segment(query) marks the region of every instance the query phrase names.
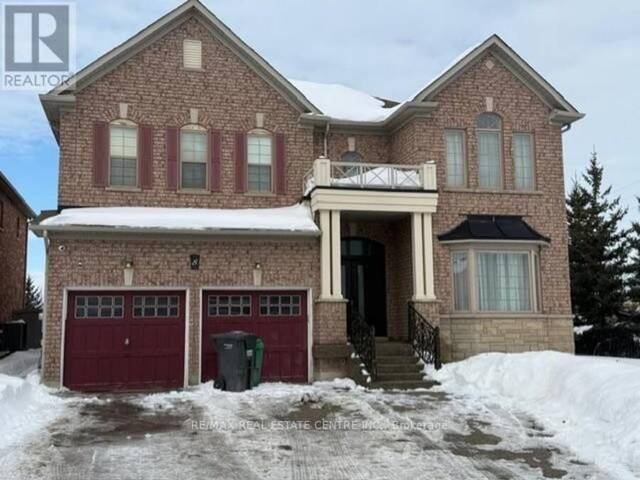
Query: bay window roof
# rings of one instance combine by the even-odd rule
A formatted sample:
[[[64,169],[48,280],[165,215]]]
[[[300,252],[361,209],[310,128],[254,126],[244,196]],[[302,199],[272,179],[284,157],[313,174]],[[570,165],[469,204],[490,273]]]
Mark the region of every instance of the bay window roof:
[[[483,241],[518,241],[542,243],[550,243],[549,238],[542,235],[524,221],[521,216],[497,215],[468,215],[466,219],[450,231],[438,236],[438,239],[442,242]]]

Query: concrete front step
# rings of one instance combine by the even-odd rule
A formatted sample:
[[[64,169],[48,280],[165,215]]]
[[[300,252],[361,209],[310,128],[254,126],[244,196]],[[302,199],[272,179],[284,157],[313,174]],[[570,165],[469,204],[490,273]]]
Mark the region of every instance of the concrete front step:
[[[412,355],[382,355],[376,354],[377,365],[383,365],[387,364],[389,365],[408,364],[410,365],[417,364],[418,359]]]
[[[387,389],[407,389],[426,388],[430,388],[438,383],[433,381],[417,380],[412,380],[386,381],[376,380],[371,383],[370,387],[376,389],[376,388]]]
[[[412,355],[413,353],[411,348],[408,343],[400,342],[376,342],[376,355]]]
[[[401,373],[399,374],[410,373],[420,373],[422,370],[422,366],[415,363],[392,364],[386,363],[377,363],[378,373],[382,374]]]
[[[424,375],[421,371],[417,371],[406,373],[396,373],[398,372],[390,373],[382,373],[378,371],[376,382],[395,381],[422,381]]]

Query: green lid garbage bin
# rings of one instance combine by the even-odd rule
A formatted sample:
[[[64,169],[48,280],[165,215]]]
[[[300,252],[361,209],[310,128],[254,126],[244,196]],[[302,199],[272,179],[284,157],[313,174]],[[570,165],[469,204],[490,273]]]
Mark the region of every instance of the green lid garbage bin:
[[[261,338],[257,338],[254,349],[251,368],[250,383],[251,388],[255,387],[259,385],[261,380],[261,374],[263,362],[264,354],[264,344]]]

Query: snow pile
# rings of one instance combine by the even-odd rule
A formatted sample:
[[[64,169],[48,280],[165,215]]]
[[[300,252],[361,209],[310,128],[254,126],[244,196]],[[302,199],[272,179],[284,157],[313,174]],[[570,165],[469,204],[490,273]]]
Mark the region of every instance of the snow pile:
[[[40,429],[60,414],[64,403],[62,399],[51,395],[46,387],[39,384],[39,378],[36,373],[32,373],[25,379],[0,374],[0,450],[5,448],[19,441],[27,435]]]
[[[40,349],[33,349],[31,350],[15,352],[0,360],[0,374],[24,377],[29,373],[36,369],[37,367],[40,356]]]
[[[640,362],[620,361],[610,358],[583,357],[555,352],[533,352],[518,354],[482,354],[460,362],[446,365],[438,372],[428,372],[442,384],[446,391],[469,396],[478,396],[523,410],[537,418],[544,426],[555,434],[554,438],[570,447],[585,460],[595,463],[619,478],[638,478],[640,474]]]
[[[48,218],[41,222],[42,227],[81,226],[86,227],[126,227],[146,229],[186,230],[205,231],[246,230],[265,231],[288,231],[317,232],[318,228],[313,221],[310,209],[304,203],[291,206],[276,208],[252,209],[211,209],[189,208],[127,207],[82,208],[64,209],[58,215]]]
[[[575,326],[573,330],[576,335],[581,335],[586,332],[592,329],[593,327],[593,325],[583,325],[581,326]]]
[[[366,93],[338,84],[326,84],[297,80],[289,80],[293,85],[304,94],[307,99],[326,115],[335,119],[376,122],[383,121],[398,109],[400,105],[389,108],[384,107],[384,102]]]

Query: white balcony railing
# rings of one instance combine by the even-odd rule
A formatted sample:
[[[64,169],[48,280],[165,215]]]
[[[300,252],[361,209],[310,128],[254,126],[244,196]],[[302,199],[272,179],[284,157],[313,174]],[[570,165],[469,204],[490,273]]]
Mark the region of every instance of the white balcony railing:
[[[304,176],[303,190],[306,196],[314,187],[355,188],[389,190],[436,190],[436,178],[435,163],[431,162],[418,165],[384,164],[340,162],[333,162],[325,158],[320,158],[314,161],[314,167]]]

